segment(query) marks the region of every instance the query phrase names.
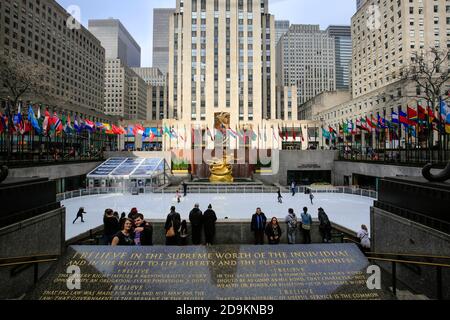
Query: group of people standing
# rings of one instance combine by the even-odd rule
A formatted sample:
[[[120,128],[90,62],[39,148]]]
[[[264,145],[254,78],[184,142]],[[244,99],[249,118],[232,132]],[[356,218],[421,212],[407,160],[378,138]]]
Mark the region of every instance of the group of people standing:
[[[104,231],[103,244],[115,246],[153,246],[153,227],[150,223],[146,221],[143,214],[139,213],[137,209],[133,208],[128,215],[128,218],[124,212],[119,219],[118,212],[115,212],[111,209],[106,209],[105,211],[103,220],[104,224]]]
[[[217,217],[215,212],[210,204],[205,212],[201,212],[199,204],[195,204],[189,215],[189,220],[191,224],[192,232],[192,241],[193,245],[200,245],[202,242],[202,232],[204,232],[206,245],[209,246],[213,244],[216,230],[215,225]],[[181,221],[181,215],[177,212],[175,207],[173,205],[166,219],[165,227],[166,237],[166,245],[170,246],[183,245],[187,245],[188,232],[187,227],[187,221],[185,220]]]
[[[275,245],[280,243],[282,235],[282,230],[277,218],[274,216],[268,224],[266,215],[262,212],[261,208],[257,208],[256,212],[252,217],[251,226],[251,230],[254,234],[255,241],[255,245],[264,245],[264,236],[266,236],[269,244]],[[296,235],[298,230],[300,229],[303,235],[303,244],[312,244],[311,235],[311,229],[313,221],[311,216],[308,212],[308,208],[304,207],[299,219],[292,208],[288,210],[288,214],[285,219],[285,223],[287,224],[287,238],[289,244],[296,244]],[[327,215],[323,209],[319,207],[319,229],[324,243],[328,243],[331,242],[331,235],[332,225]]]

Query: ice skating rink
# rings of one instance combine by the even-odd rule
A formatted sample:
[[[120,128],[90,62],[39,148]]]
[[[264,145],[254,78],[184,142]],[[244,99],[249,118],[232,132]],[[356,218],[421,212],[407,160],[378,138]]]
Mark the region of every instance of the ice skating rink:
[[[283,204],[278,203],[276,194],[190,194],[185,198],[181,198],[181,204],[177,202],[174,194],[149,194],[134,196],[127,194],[115,194],[88,196],[61,201],[66,208],[66,239],[70,239],[84,232],[102,225],[104,210],[110,208],[120,213],[124,212],[128,213],[134,206],[149,220],[161,220],[166,218],[171,206],[175,206],[183,219],[188,220],[190,211],[196,203],[200,203],[200,209],[204,212],[211,203],[220,221],[227,218],[231,220],[250,220],[257,207],[261,207],[263,211],[269,219],[274,216],[284,221],[289,208],[293,208],[298,216],[305,205],[309,208],[309,212],[315,220],[318,216],[318,208],[322,207],[328,215],[331,221],[356,232],[360,229],[361,224],[366,224],[370,229],[370,209],[375,199],[355,195],[332,193],[316,193],[313,201],[315,205],[311,205],[308,195],[298,194],[294,197],[290,194],[283,194]],[[74,224],[72,223],[80,206],[85,208],[86,213],[84,217],[85,223],[81,223],[80,219]]]

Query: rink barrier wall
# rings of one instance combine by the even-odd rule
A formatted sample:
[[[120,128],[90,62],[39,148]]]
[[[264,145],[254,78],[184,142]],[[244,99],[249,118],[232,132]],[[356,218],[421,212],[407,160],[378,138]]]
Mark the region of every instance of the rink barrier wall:
[[[188,194],[233,194],[238,193],[253,194],[257,193],[266,194],[276,194],[279,187],[265,186],[191,186],[188,189]],[[379,194],[375,191],[362,189],[351,187],[325,187],[315,188],[304,186],[300,186],[296,188],[296,193],[304,193],[307,188],[314,194],[328,193],[347,194],[371,198],[377,200]],[[100,187],[98,188],[92,188],[84,189],[57,194],[57,201],[62,201],[74,198],[96,195],[133,193],[127,188],[116,188]],[[140,194],[175,194],[177,191],[167,191],[155,188],[140,188]],[[287,193],[285,189],[283,193]]]

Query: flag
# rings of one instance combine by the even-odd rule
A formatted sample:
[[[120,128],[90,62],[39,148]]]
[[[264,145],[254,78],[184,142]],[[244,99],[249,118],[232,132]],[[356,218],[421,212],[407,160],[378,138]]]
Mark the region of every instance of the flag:
[[[427,108],[428,120],[430,124],[434,122],[435,118],[435,113],[433,109],[429,106]]]
[[[54,130],[58,133],[62,132],[63,128],[62,122],[57,115],[55,111],[52,119],[53,125],[53,130]]]
[[[93,130],[94,132],[95,126],[94,122],[91,121],[87,119],[84,120],[85,126],[88,130],[92,132]]]
[[[229,135],[235,139],[237,138],[237,132],[236,132],[230,128],[229,130],[228,128]]]
[[[133,129],[133,134],[136,138],[137,135],[143,135],[145,130],[143,126],[138,124],[136,124]]]
[[[371,130],[376,128],[376,126],[372,120],[373,119],[370,119],[367,115],[366,120],[366,122],[369,128],[368,127],[369,131],[373,131]]]
[[[41,128],[38,121],[35,116],[34,111],[31,105],[29,106],[28,115],[28,120],[31,124],[31,125],[35,130],[35,131],[38,135],[41,134]]]
[[[330,126],[329,127],[329,131],[333,139],[336,139],[337,133],[335,129]]]
[[[425,122],[427,119],[427,109],[423,107],[420,105],[418,105],[418,118],[421,122]]]
[[[450,108],[445,101],[441,99],[440,102],[440,111],[441,121],[447,122],[447,118],[450,113]]]
[[[212,141],[215,141],[215,139],[212,133],[209,128],[208,126],[207,129],[207,133],[210,137]]]
[[[24,125],[21,113],[22,102],[19,102],[17,114],[15,115],[13,120],[15,128],[15,130],[21,134],[25,133],[24,132]]]
[[[296,137],[297,139],[296,134],[296,130],[294,124],[292,130],[293,141],[296,141]]]
[[[418,120],[418,112],[410,107],[408,105],[407,109],[407,113],[409,122],[410,125],[414,125],[413,122],[417,122]]]
[[[48,134],[48,132],[50,124],[49,121],[50,123],[50,115],[47,109],[45,112],[45,114],[43,124],[42,126],[43,130],[43,134],[46,135]]]
[[[322,134],[325,139],[331,140],[331,136],[330,132],[326,130],[322,127]]]
[[[152,130],[148,127],[144,129],[143,136],[144,139],[150,137],[151,131]]]
[[[397,113],[393,112],[392,111],[391,116],[392,123],[396,124],[400,124],[399,119],[399,115]]]
[[[405,126],[410,126],[411,124],[410,120],[408,119],[408,115],[401,110],[399,110],[399,119],[400,123],[404,125]]]
[[[361,125],[362,130],[364,130],[368,132],[372,131],[371,130],[368,126],[366,119],[366,118],[363,117],[360,119]]]
[[[275,129],[272,125],[273,138],[274,136],[275,141],[279,142],[278,141],[278,137],[275,131]]]

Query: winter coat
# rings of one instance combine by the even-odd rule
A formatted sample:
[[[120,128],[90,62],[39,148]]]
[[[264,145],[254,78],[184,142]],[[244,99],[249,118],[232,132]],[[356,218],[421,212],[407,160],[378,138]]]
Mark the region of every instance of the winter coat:
[[[197,208],[195,208],[190,212],[189,219],[190,221],[192,226],[197,227],[197,226],[201,226],[203,222],[203,215],[201,210]]]
[[[179,213],[175,212],[171,212],[167,217],[165,225],[165,229],[166,231],[169,230],[172,225],[172,221],[173,222],[173,226],[176,234],[179,234],[179,230],[181,225],[181,217]]]
[[[265,233],[269,239],[269,243],[272,244],[278,244],[280,241],[282,235],[282,231],[280,226],[277,224],[275,228],[273,227],[271,223],[270,223],[266,226]],[[272,240],[271,241],[271,237],[275,237],[275,236],[279,238]]]
[[[209,209],[205,211],[203,215],[203,223],[205,231],[205,233],[210,233],[215,234],[215,224],[217,220],[217,218],[216,213],[211,209]]]
[[[260,215],[262,219],[261,224],[263,224],[258,227],[257,220],[258,215],[255,213],[252,217],[251,226],[251,230],[252,232],[259,231],[264,231],[266,226],[267,220],[267,219],[264,213],[261,213]]]
[[[286,217],[285,221],[287,224],[289,229],[296,229],[298,226],[298,221],[297,217],[295,213],[291,214],[290,214]]]

